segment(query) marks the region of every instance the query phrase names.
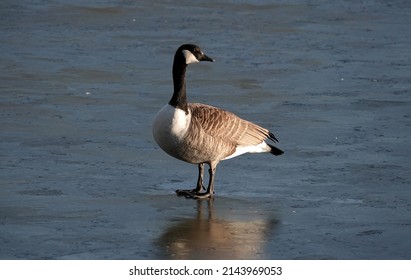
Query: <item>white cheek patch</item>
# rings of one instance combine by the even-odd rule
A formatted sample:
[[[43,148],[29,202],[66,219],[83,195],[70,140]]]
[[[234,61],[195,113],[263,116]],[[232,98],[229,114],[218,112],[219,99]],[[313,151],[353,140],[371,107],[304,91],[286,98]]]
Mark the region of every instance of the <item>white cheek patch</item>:
[[[182,51],[186,61],[186,64],[195,63],[199,62],[197,58],[189,51],[188,50],[184,50]]]

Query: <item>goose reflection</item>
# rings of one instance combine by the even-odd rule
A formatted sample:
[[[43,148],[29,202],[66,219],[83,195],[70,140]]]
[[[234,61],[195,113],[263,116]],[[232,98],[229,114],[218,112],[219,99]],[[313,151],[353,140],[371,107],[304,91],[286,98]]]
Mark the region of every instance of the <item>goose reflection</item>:
[[[156,242],[164,253],[166,259],[260,259],[264,258],[264,253],[266,240],[273,235],[279,224],[278,220],[274,218],[265,221],[257,212],[249,209],[238,211],[239,205],[232,205],[232,201],[229,202],[219,199],[219,207],[216,207],[216,202],[212,199],[205,201],[201,200],[197,201],[197,211],[195,217],[191,219],[182,219],[170,226]]]

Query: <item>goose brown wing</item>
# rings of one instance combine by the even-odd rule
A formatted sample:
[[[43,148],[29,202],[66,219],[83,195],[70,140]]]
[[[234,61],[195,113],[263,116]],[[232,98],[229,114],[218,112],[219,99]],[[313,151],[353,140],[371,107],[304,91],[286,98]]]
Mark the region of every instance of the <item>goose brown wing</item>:
[[[276,140],[274,136],[268,130],[250,122],[242,119],[232,113],[212,106],[196,103],[192,103],[188,105],[191,111],[193,119],[200,125],[204,132],[212,136],[231,143],[236,146],[251,146],[260,144],[263,141],[268,138],[274,141]]]

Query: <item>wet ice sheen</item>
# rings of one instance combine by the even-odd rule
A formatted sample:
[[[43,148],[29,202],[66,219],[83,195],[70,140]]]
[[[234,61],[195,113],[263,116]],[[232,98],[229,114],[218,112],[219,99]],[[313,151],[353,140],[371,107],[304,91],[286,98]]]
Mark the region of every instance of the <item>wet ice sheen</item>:
[[[5,259],[311,259],[409,259],[411,250],[410,231],[410,104],[409,86],[411,31],[409,27],[410,4],[397,1],[394,6],[382,1],[323,1],[319,3],[295,0],[282,3],[266,1],[217,1],[202,3],[196,1],[162,2],[52,1],[2,1],[0,12],[1,54],[1,117],[0,258]],[[212,206],[174,196],[174,189],[194,187],[196,167],[172,159],[157,148],[151,136],[151,125],[154,115],[169,98],[172,91],[171,66],[175,48],[184,43],[198,43],[216,62],[211,65],[194,65],[186,75],[190,101],[210,104],[229,110],[276,132],[285,153],[282,157],[245,155],[220,164],[216,183],[217,195]]]

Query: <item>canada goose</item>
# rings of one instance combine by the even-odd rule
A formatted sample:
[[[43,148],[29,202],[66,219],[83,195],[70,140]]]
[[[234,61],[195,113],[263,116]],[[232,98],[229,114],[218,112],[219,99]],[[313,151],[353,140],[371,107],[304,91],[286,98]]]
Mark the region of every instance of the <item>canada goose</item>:
[[[203,61],[215,61],[203,53],[199,46],[192,44],[184,44],[177,49],[174,58],[172,74],[173,74],[174,92],[170,101],[156,115],[153,125],[153,136],[159,146],[170,155],[178,159],[194,164],[198,164],[199,173],[196,188],[191,190],[176,190],[177,194],[192,198],[211,198],[214,194],[214,180],[217,165],[220,161],[238,156],[245,153],[258,153],[269,152],[275,155],[281,155],[283,151],[264,141],[268,139],[274,142],[278,142],[274,134],[262,127],[242,119],[230,112],[212,106],[196,103],[187,103],[185,76],[187,64]],[[203,182],[204,164],[209,165],[209,181],[207,190],[203,193],[204,187]]]

